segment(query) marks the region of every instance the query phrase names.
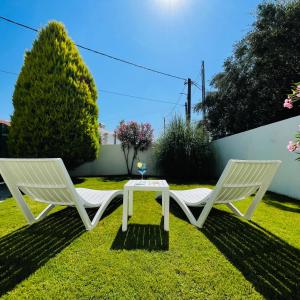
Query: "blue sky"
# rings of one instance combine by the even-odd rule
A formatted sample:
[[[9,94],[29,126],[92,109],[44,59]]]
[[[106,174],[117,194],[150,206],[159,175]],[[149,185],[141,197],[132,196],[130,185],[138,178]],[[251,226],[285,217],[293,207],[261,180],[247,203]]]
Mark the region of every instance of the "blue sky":
[[[64,23],[71,38],[77,43],[140,64],[185,78],[189,77],[199,82],[201,61],[205,60],[207,86],[213,75],[221,71],[224,60],[231,55],[234,43],[249,31],[254,20],[256,7],[262,1],[252,0],[119,0],[43,0],[28,0],[24,1],[12,0],[1,0],[0,5],[1,15],[36,28],[42,27],[50,20],[57,20]],[[162,76],[132,67],[80,49],[81,54],[93,75],[99,92],[99,120],[105,124],[108,130],[114,130],[121,119],[151,123],[155,130],[155,136],[159,135],[163,127],[163,117],[168,121],[174,113],[184,114],[184,96],[182,96],[178,106],[135,99],[113,95],[100,91],[105,90],[174,102],[178,101],[184,86],[183,81]],[[33,42],[36,37],[36,33],[20,28],[0,20],[0,69],[18,73],[23,63],[24,51],[31,48]],[[13,112],[12,97],[16,76],[0,73],[0,119],[9,119]],[[201,96],[200,91],[193,87],[192,94],[192,104],[197,103]],[[200,119],[201,115],[193,114],[192,120]]]

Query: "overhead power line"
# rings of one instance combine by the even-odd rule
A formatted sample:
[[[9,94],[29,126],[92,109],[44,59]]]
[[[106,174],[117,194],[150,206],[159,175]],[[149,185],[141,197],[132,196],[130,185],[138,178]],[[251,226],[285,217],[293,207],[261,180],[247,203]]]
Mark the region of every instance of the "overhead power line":
[[[119,92],[102,89],[101,89],[98,91],[105,93],[114,95],[119,96],[125,97],[142,100],[147,101],[163,103],[175,105],[174,108],[178,105],[179,105],[178,101],[177,103],[171,101],[154,98],[140,96],[128,94],[123,93]],[[18,76],[18,74],[14,72],[8,71],[1,69],[0,68],[0,72],[3,73]]]
[[[192,84],[200,90],[202,91],[201,86],[200,88],[197,82],[192,82]]]
[[[13,20],[6,18],[2,16],[0,16],[0,18],[6,21],[11,23],[25,28],[33,31],[38,32],[38,30],[32,27],[28,26],[24,24],[22,24]]]
[[[176,103],[175,104],[171,110],[165,117],[168,117],[172,115],[177,105],[178,106],[185,106],[184,104],[180,104],[180,102],[184,93],[186,86],[187,85],[184,85],[180,93]]]
[[[140,96],[138,96],[127,94],[122,93],[113,91],[106,90],[100,89],[99,91],[104,93],[116,95],[118,96],[122,96],[130,98],[138,99],[147,101],[158,102],[162,103],[171,104],[176,106],[180,104],[178,103],[177,103],[169,101],[159,99],[151,98]]]
[[[162,113],[156,110],[151,112],[147,111],[141,112],[137,114],[129,115],[128,116],[126,119],[126,120],[130,120],[138,118],[143,120],[147,120],[149,115],[150,116],[152,117],[156,115],[160,115]],[[125,118],[119,114],[115,114],[114,113],[113,118],[108,118],[107,120],[105,119],[101,119],[101,115],[100,118],[101,122],[105,123],[104,124],[115,121],[118,121],[118,123]]]
[[[19,74],[12,72],[0,69],[0,72],[3,73],[12,75],[16,75],[16,76]]]
[[[180,76],[179,76],[164,72],[151,68],[132,62],[121,58],[119,58],[103,52],[78,44],[76,44],[76,46],[83,49],[94,53],[123,63],[142,69],[158,74],[176,79],[182,80],[185,81],[186,79]],[[11,19],[6,18],[0,15],[0,19],[23,28],[36,32],[38,32],[38,29],[32,27],[15,21]]]

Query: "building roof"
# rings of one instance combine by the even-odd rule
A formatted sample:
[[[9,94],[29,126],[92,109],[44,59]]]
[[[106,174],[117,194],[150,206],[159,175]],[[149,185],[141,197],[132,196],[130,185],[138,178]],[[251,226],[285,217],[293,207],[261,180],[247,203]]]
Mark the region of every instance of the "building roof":
[[[5,126],[10,126],[11,124],[11,122],[7,120],[1,120],[0,118],[0,124],[7,125]]]

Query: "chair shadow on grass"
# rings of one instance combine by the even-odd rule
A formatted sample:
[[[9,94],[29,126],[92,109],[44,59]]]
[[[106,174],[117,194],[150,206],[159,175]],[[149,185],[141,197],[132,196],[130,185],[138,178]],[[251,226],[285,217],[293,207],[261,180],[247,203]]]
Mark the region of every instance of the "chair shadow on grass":
[[[267,299],[300,299],[300,249],[294,247],[262,227],[252,221],[248,222],[241,219],[230,213],[213,208],[206,221],[202,229],[199,229],[219,250],[243,275],[248,281],[252,283],[256,290]],[[170,210],[173,214],[180,218],[188,221],[181,209],[173,200]],[[202,208],[196,208],[193,212],[195,216],[199,216]]]
[[[300,205],[299,200],[297,200],[284,196],[274,193],[268,192],[267,197],[266,196],[263,202],[278,209],[290,212],[296,213],[300,213]],[[293,206],[294,207],[290,207],[289,204],[292,204]],[[269,195],[272,197],[268,197]]]
[[[122,230],[122,226],[120,227],[111,247],[111,250],[137,250],[158,251],[165,251],[169,250],[169,232],[166,232],[163,228],[163,217],[160,224],[161,225],[145,224],[128,224],[127,231],[123,232]]]
[[[76,184],[80,184],[85,182],[86,180],[86,178],[82,177],[71,177],[71,179],[74,185]]]
[[[75,208],[68,207],[52,214],[51,214],[44,219],[32,225],[25,226],[7,235],[0,238],[0,297],[4,294],[11,290],[19,283],[31,275],[53,257],[60,252],[86,231],[77,211]],[[109,205],[102,218],[112,213],[122,202],[115,200]],[[95,209],[87,209],[88,215],[92,218],[97,210]]]
[[[11,193],[10,192],[4,183],[0,183],[0,201],[4,200],[11,197]]]

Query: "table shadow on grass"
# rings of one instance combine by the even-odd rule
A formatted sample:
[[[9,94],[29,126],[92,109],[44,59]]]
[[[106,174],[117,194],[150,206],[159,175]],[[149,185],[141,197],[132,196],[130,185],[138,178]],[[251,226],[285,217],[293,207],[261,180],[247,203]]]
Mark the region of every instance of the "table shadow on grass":
[[[256,290],[267,299],[300,299],[300,249],[294,247],[275,235],[254,222],[247,222],[237,217],[230,213],[213,208],[204,224],[203,228],[199,229],[219,250],[243,275],[248,281],[252,283]],[[175,201],[171,201],[170,211],[176,216],[188,222],[187,218]],[[192,210],[195,216],[199,216],[201,212],[202,208],[197,208]]]
[[[111,250],[137,250],[158,251],[165,251],[169,250],[169,232],[166,232],[163,228],[163,217],[160,225],[146,224],[128,224],[127,231],[123,232],[122,230],[122,226],[120,227],[111,247]]]
[[[81,219],[76,209],[68,207],[48,216],[44,219],[32,225],[25,226],[7,235],[0,238],[0,297],[4,294],[11,290],[19,283],[31,275],[53,257],[60,252],[86,231]],[[114,211],[116,207],[120,205],[121,201],[114,201],[106,210],[102,218]],[[87,209],[90,219],[95,215],[96,209]]]

